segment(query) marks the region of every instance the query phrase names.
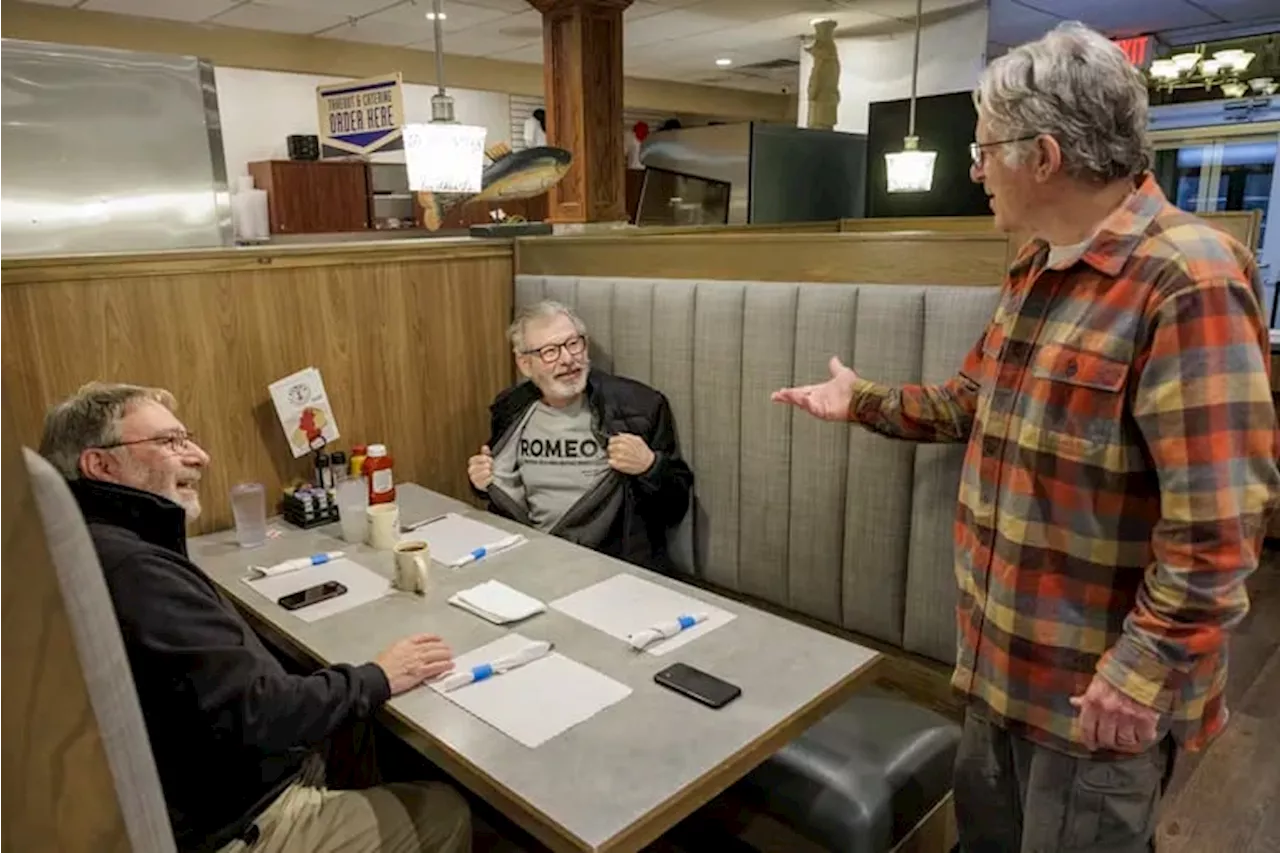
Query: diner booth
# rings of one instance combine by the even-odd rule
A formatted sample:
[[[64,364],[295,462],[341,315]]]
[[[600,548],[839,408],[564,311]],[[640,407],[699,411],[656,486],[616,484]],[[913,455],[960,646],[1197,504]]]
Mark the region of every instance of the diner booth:
[[[11,134],[6,91],[2,343],[3,384],[5,761],[27,784],[6,790],[5,822],[15,808],[14,849],[173,850],[157,779],[122,645],[83,522],[63,483],[35,456],[46,408],[92,379],[127,381],[172,390],[181,419],[213,459],[200,484],[205,511],[191,529],[191,555],[284,657],[302,666],[365,658],[398,632],[438,630],[462,653],[513,633],[552,641],[565,662],[618,686],[619,699],[530,747],[479,708],[425,688],[390,702],[378,723],[466,792],[480,815],[557,851],[633,851],[695,823],[766,850],[950,851],[956,840],[949,781],[962,712],[948,685],[954,654],[953,516],[963,447],[908,444],[812,419],[769,401],[772,389],[820,379],[833,352],[886,382],[941,382],[953,373],[985,325],[1021,236],[996,233],[986,217],[833,220],[785,226],[664,227],[572,236],[344,241],[234,246],[227,237],[226,179],[213,158],[199,62],[112,64],[136,85],[163,74],[174,103],[136,117],[193,140],[180,156],[156,156],[144,178],[122,163],[153,156],[100,129],[86,168],[22,176],[14,161],[41,146],[84,144],[78,125],[59,138],[45,121]],[[404,521],[454,513],[492,525],[467,482],[466,461],[489,436],[491,400],[516,378],[506,331],[516,308],[548,297],[574,307],[588,325],[593,364],[653,385],[669,400],[682,450],[696,477],[691,510],[671,538],[680,571],[663,577],[544,536],[457,569],[434,563],[423,596],[393,593],[328,618],[306,622],[243,581],[255,563],[339,550],[389,578],[391,555],[341,538],[337,522],[305,527],[275,517],[263,553],[236,545],[231,493],[236,484],[260,483],[274,513],[289,490],[316,478],[314,454],[293,452],[270,389],[277,381],[314,367],[340,434],[326,451],[379,442],[389,448]],[[669,655],[640,653],[570,614],[562,599],[614,577],[699,601],[724,620]],[[512,627],[494,625],[448,603],[452,594],[494,578],[549,604],[545,611]],[[715,711],[661,688],[653,676],[680,661],[733,684],[741,695]],[[73,82],[101,57],[69,50],[52,70],[37,55],[5,42],[4,68]],[[1256,249],[1258,216],[1244,211],[1209,218]],[[16,106],[33,116],[50,104]]]

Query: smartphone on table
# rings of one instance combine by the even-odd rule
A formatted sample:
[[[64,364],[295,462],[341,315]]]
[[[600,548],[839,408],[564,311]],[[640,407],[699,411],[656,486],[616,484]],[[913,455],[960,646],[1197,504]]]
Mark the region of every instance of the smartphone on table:
[[[327,600],[331,599],[346,593],[347,589],[342,583],[335,581],[329,581],[283,596],[276,601],[284,609],[292,611]]]
[[[654,677],[655,682],[712,708],[722,708],[741,694],[740,688],[696,668],[680,663],[676,663],[657,673]]]

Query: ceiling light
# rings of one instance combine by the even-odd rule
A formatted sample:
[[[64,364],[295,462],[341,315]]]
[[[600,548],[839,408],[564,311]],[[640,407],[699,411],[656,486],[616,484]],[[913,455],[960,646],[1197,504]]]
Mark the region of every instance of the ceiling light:
[[[1273,77],[1257,77],[1249,80],[1248,83],[1255,93],[1259,95],[1274,94],[1277,89],[1277,85]]]
[[[811,27],[819,23],[826,21],[832,21],[833,19],[825,17],[815,17],[808,22]]]
[[[1149,73],[1154,77],[1163,80],[1175,80],[1180,76],[1181,72],[1178,66],[1171,59],[1159,59],[1152,62],[1149,69]]]
[[[915,39],[910,102],[908,135],[904,139],[904,150],[900,152],[886,152],[886,187],[888,193],[911,192],[926,192],[931,190],[937,151],[919,151],[919,140],[915,133],[915,120],[922,13],[922,0],[917,0]]]
[[[433,21],[437,19],[437,13],[433,12],[427,12],[424,17],[428,20]],[[438,18],[439,20],[443,20],[447,19],[447,13],[440,12]]]
[[[1227,97],[1234,98],[1241,97],[1248,91],[1248,87],[1244,82],[1236,81],[1223,82],[1220,86],[1221,90]]]
[[[1240,49],[1229,49],[1215,52],[1213,56],[1221,65],[1232,69],[1237,72],[1242,72],[1248,67],[1255,55],[1254,53]]]
[[[1213,77],[1221,70],[1222,64],[1218,59],[1205,59],[1200,65],[1202,74],[1209,77]]]
[[[732,59],[723,57],[715,60],[715,65],[722,67],[726,67],[732,65]]]
[[[1199,52],[1188,52],[1175,55],[1170,60],[1182,71],[1188,71],[1195,67],[1200,60],[1202,54]]]
[[[926,192],[931,190],[937,151],[918,151],[918,137],[911,136],[904,139],[904,151],[886,153],[887,192],[891,193],[906,192]]]

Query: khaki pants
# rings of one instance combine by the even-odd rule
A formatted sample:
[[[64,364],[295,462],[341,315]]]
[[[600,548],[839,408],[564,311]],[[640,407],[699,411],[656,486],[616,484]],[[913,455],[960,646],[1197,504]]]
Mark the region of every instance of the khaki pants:
[[[255,821],[259,834],[252,845],[239,839],[222,848],[221,853],[398,853],[469,853],[471,846],[470,814],[465,800],[448,785],[433,783],[399,783],[359,790],[336,791],[295,784],[286,789]]]
[[[461,794],[440,781],[381,784],[374,725],[362,722],[344,727],[305,763],[298,782],[289,787],[256,818],[257,838],[251,843],[239,839],[223,847],[218,853],[470,853],[472,836],[469,807]]]
[[[967,713],[955,768],[954,796],[961,850],[965,853],[1146,853],[1153,850],[1160,801],[1173,770],[1176,749],[1169,736],[1140,755],[1112,760],[1077,758],[1034,744],[983,719],[972,712]]]

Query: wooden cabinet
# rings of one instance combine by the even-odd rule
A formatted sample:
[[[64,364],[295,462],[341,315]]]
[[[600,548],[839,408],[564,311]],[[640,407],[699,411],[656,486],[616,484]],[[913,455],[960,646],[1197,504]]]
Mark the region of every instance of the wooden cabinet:
[[[366,230],[371,227],[369,174],[366,163],[357,161],[273,161],[251,162],[248,167],[257,187],[268,192],[269,232],[278,234],[334,233]]]

